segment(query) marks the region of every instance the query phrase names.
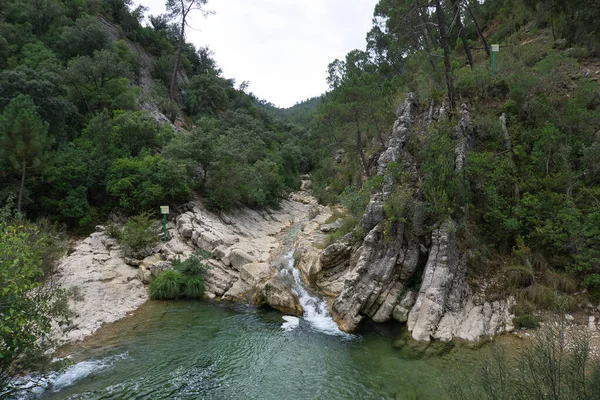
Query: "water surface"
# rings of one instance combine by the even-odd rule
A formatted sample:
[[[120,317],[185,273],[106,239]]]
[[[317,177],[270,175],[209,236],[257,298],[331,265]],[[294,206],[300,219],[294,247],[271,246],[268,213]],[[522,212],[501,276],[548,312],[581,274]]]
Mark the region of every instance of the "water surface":
[[[341,335],[324,333],[308,321],[301,318],[297,327],[290,330],[282,329],[282,315],[278,312],[241,305],[214,304],[202,302],[148,302],[132,316],[101,330],[99,334],[81,344],[62,350],[72,356],[73,366],[53,378],[53,385],[39,397],[46,399],[446,399],[444,384],[454,376],[469,371],[478,352],[473,350],[455,348],[442,355],[413,360],[403,352],[393,347],[394,337],[398,332],[393,328],[364,329],[356,335]]]

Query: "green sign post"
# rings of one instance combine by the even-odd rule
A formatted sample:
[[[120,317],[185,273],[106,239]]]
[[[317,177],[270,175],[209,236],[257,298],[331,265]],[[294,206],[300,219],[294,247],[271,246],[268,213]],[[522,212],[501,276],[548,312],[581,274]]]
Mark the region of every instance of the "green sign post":
[[[500,45],[498,44],[493,44],[491,45],[492,59],[492,69],[491,74],[493,78],[495,76],[497,59],[497,55],[499,51]]]
[[[163,219],[164,237],[164,241],[167,242],[167,214],[169,214],[169,206],[160,206],[161,215],[162,213],[163,215]]]

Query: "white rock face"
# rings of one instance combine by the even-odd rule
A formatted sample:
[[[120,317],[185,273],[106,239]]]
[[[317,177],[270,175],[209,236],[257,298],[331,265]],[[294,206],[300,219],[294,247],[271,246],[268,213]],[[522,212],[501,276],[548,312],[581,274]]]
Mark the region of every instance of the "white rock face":
[[[146,289],[138,277],[138,269],[126,264],[122,256],[121,250],[105,232],[95,232],[85,239],[77,243],[73,252],[61,260],[55,276],[55,282],[61,287],[67,289],[77,287],[83,301],[70,301],[70,307],[78,315],[73,319],[72,325],[63,330],[59,330],[54,333],[61,343],[80,340],[93,333],[104,324],[116,321],[126,316],[129,312],[133,311],[146,301],[148,297]]]

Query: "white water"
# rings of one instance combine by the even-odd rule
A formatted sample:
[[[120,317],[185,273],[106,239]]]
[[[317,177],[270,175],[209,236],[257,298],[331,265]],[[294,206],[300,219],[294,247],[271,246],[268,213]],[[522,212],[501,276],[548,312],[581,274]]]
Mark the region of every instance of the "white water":
[[[111,368],[115,361],[124,359],[128,357],[127,353],[116,355],[96,360],[79,362],[67,368],[61,372],[53,372],[46,376],[29,376],[17,379],[12,383],[11,388],[18,388],[19,391],[23,391],[24,395],[21,399],[29,398],[29,394],[38,395],[48,390],[56,392],[73,385],[85,378],[95,375]]]
[[[284,257],[283,270],[282,272],[291,274],[293,278],[292,290],[298,295],[301,305],[304,311],[303,318],[315,330],[330,335],[351,337],[351,335],[340,330],[337,324],[329,314],[327,303],[321,297],[312,294],[305,288],[301,278],[299,270],[294,266],[293,251],[289,251]],[[283,318],[287,321],[281,325],[284,330],[291,330],[298,326],[298,324],[293,325],[286,317]]]

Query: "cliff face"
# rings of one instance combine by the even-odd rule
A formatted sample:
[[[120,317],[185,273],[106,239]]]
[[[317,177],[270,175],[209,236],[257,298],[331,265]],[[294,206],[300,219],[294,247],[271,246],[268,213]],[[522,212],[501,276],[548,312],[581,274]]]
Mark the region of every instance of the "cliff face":
[[[428,341],[432,339],[449,340],[455,337],[477,341],[481,336],[498,334],[512,329],[512,319],[509,311],[510,301],[487,302],[481,294],[474,293],[466,283],[466,257],[457,248],[456,231],[457,222],[449,218],[434,228],[431,234],[418,236],[402,222],[396,222],[386,228],[384,202],[389,198],[397,183],[389,169],[391,162],[400,167],[407,179],[402,184],[415,187],[419,179],[415,162],[407,148],[415,115],[414,96],[410,93],[397,112],[397,118],[386,150],[379,156],[377,174],[384,178],[381,191],[372,195],[361,222],[367,234],[358,248],[350,249],[349,245],[342,243],[333,243],[321,255],[321,268],[327,268],[332,253],[336,254],[336,265],[347,265],[343,280],[343,287],[332,304],[332,315],[342,330],[353,331],[365,316],[376,322],[385,322],[393,319],[400,322],[406,322],[415,340]],[[453,132],[456,174],[460,172],[464,165],[471,138],[471,121],[467,108],[463,106],[458,123]],[[408,282],[417,273],[422,271],[422,282],[419,289],[410,288]],[[445,112],[441,108],[437,114],[442,117]],[[431,121],[433,114],[431,110],[427,119]],[[346,255],[346,261],[340,259],[340,255]]]

